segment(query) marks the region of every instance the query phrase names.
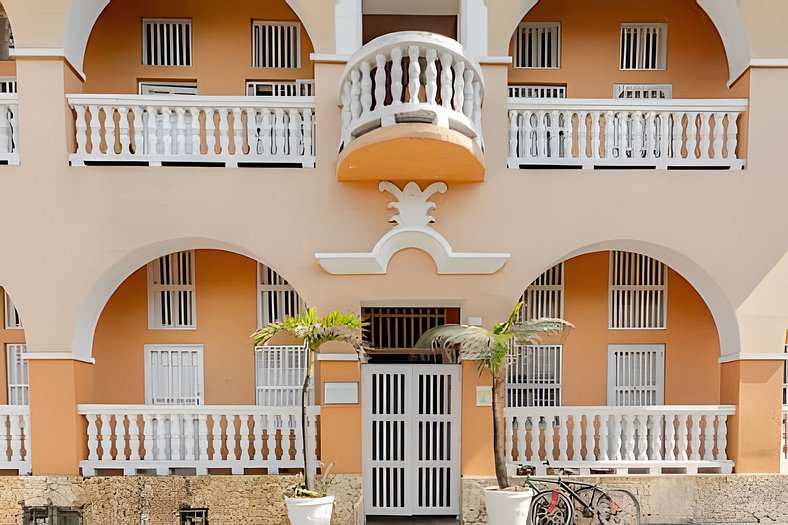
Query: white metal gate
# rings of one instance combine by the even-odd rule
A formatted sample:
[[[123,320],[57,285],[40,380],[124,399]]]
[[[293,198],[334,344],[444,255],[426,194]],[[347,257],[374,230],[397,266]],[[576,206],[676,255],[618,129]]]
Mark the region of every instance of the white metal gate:
[[[459,365],[385,364],[381,365],[362,365],[362,378],[363,400],[363,490],[366,515],[458,515],[460,490],[460,446],[461,370]]]

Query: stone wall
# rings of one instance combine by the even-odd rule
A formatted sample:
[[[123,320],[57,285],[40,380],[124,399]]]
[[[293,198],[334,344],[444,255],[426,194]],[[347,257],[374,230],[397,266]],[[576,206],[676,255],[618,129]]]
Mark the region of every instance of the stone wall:
[[[82,508],[84,525],[177,525],[177,511],[183,507],[208,508],[210,525],[289,525],[282,490],[296,482],[293,476],[213,476],[120,476],[84,478],[68,477],[0,477],[0,525],[22,525],[22,506],[41,506],[50,505]],[[361,477],[354,475],[336,475],[330,491],[337,498],[332,521],[333,525],[355,525],[354,507],[361,496]]]
[[[788,476],[761,474],[755,475],[739,474],[735,475],[681,475],[584,477],[572,478],[613,488],[624,488],[635,494],[640,502],[642,509],[642,524],[699,524],[708,525],[766,523],[773,525],[788,525]],[[463,478],[463,524],[486,524],[487,518],[483,502],[482,487],[495,485],[494,478]]]

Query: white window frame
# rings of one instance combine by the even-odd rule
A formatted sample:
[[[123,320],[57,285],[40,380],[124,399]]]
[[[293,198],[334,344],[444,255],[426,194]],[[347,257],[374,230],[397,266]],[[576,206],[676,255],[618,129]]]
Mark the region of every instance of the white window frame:
[[[5,94],[10,94],[17,93],[18,91],[17,81],[16,77],[0,77],[0,93]]]
[[[620,99],[634,100],[651,99],[672,99],[672,84],[614,84],[613,98]],[[633,97],[623,97],[622,95],[627,92],[637,95]],[[650,96],[656,93],[663,95],[658,97]]]
[[[541,407],[562,406],[563,351],[563,345],[522,345],[512,344],[512,348],[507,355],[506,384],[506,401],[507,407]],[[536,371],[551,369],[551,364],[554,371],[553,378],[544,373],[537,377]],[[524,376],[527,380],[523,381]]]
[[[186,81],[159,82],[151,81],[140,81],[138,84],[138,93],[141,95],[197,95],[197,83]]]
[[[520,321],[526,321],[546,317],[564,319],[564,263],[560,262],[544,272],[526,288],[520,300],[525,303],[520,312]],[[542,315],[544,310],[555,310],[557,308],[556,315]]]
[[[251,40],[252,48],[252,67],[257,68],[296,69],[301,68],[301,26],[300,22],[275,20],[252,20]],[[276,27],[290,32],[290,28],[295,28],[295,50],[291,49],[292,55],[290,56],[284,55],[280,57],[276,55],[280,50],[278,45],[270,56],[275,63],[265,65],[262,50],[258,49],[258,40],[255,36],[265,27]],[[276,63],[281,60],[282,64]]]
[[[659,344],[650,344],[646,345],[608,345],[607,402],[608,406],[644,406],[642,405],[617,405],[617,390],[626,386],[632,392],[643,392],[651,390],[655,391],[655,402],[646,406],[664,405],[665,367],[665,345]],[[648,375],[648,371],[630,369],[626,370],[622,368],[617,372],[617,363],[616,354],[621,352],[634,353],[656,353],[655,368],[651,370],[655,374],[654,387],[645,387],[641,384],[644,378]],[[617,384],[616,377],[623,377],[625,382],[631,384],[623,385]]]
[[[278,322],[284,320],[286,315],[296,315],[304,311],[307,306],[296,290],[288,281],[273,269],[262,263],[258,262],[257,267],[257,325],[258,329],[263,327],[272,322]],[[275,295],[279,310],[278,315],[274,315],[269,310],[269,301],[267,300],[271,295]],[[286,314],[282,306],[285,303],[292,305],[292,299],[296,300],[296,310]],[[277,282],[273,283],[264,282],[267,275],[274,277]]]
[[[255,367],[256,387],[255,396],[257,405],[264,406],[300,406],[302,398],[302,392],[303,384],[306,373],[306,363],[308,348],[304,345],[255,346]],[[310,393],[310,399],[314,398],[314,388],[312,387]]]
[[[29,376],[28,361],[24,356],[27,352],[25,343],[10,343],[5,345],[6,349],[6,367],[8,399],[8,405],[29,405]],[[20,392],[23,400],[27,400],[27,403],[18,401]]]
[[[196,284],[195,263],[196,253],[193,249],[182,252],[175,252],[156,259],[147,264],[148,302],[148,327],[152,330],[195,330],[197,325],[196,292]],[[190,266],[191,284],[168,284],[154,283],[156,270],[155,266],[162,258],[170,258],[170,268],[172,268],[172,259],[177,259],[177,254],[186,252],[191,253]],[[170,300],[172,325],[162,325],[158,316],[156,302],[160,293],[169,292],[185,292],[191,292],[191,302],[190,306],[192,323],[183,325],[176,324],[177,312],[179,301]]]
[[[562,39],[561,22],[541,22],[537,23],[527,22],[519,23],[515,36],[515,41],[513,67],[519,69],[560,69],[561,65]],[[552,39],[554,48],[552,53],[548,53],[542,49],[541,41],[537,45],[537,49],[533,50],[528,47],[525,38],[531,30],[538,33],[534,38],[539,39],[541,34],[546,34],[548,38]],[[531,58],[535,58],[538,65],[533,66],[523,65],[521,57],[530,55]],[[552,65],[542,65],[547,62],[548,57]]]
[[[153,397],[153,369],[151,361],[151,352],[167,350],[196,352],[197,358],[197,405],[205,405],[204,352],[203,345],[197,344],[146,344],[144,347],[144,368],[145,404],[151,405],[154,404]],[[188,406],[192,404],[156,404],[162,406]]]
[[[620,28],[619,65],[620,70],[625,71],[638,71],[642,70],[653,71],[665,70],[667,67],[667,50],[668,28],[667,24],[663,23],[622,23]],[[646,67],[646,60],[644,52],[645,46],[645,30],[650,30],[657,31],[658,37],[657,64],[653,67]],[[630,31],[635,31],[637,35],[637,48],[638,54],[634,61],[634,66],[626,67],[625,60],[625,35]]]
[[[142,52],[141,63],[143,66],[164,67],[191,67],[193,64],[193,35],[192,20],[187,18],[143,18],[141,28]],[[164,62],[176,62],[183,58],[186,63],[155,63],[158,61],[155,56],[150,64],[148,61],[148,49],[151,44],[148,40],[147,35],[147,28],[153,25],[160,25],[158,24],[183,25],[188,28],[188,55],[181,56],[178,48],[168,50]]]
[[[609,259],[608,304],[608,327],[612,330],[667,330],[668,298],[668,266],[660,261],[642,254],[620,251],[611,251]],[[654,271],[645,268],[644,262],[651,262],[661,274],[660,283],[653,282],[656,277]],[[636,275],[635,280],[651,280],[652,282],[633,284],[629,282],[621,284],[627,274],[631,280]],[[658,300],[660,311],[654,310],[648,301],[650,299]],[[656,322],[638,326],[643,318],[648,321],[656,315]]]
[[[4,291],[4,325],[5,329],[23,329],[23,325],[18,312],[8,293]]]
[[[528,84],[526,85],[508,85],[508,97],[522,99],[522,98],[531,99],[562,99],[567,97],[567,85],[536,85]]]
[[[285,97],[314,96],[314,80],[300,79],[292,81],[246,81],[246,95],[256,97]],[[258,95],[257,90],[264,87],[270,89],[271,95]]]

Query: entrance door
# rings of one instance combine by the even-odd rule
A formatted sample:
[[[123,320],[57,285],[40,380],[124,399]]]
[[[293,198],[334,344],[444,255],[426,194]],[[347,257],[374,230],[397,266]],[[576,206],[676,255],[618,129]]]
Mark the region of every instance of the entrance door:
[[[363,487],[365,510],[368,515],[458,515],[460,488],[460,444],[461,374],[460,365],[387,364],[377,365],[369,364],[362,367],[363,411],[362,425]]]

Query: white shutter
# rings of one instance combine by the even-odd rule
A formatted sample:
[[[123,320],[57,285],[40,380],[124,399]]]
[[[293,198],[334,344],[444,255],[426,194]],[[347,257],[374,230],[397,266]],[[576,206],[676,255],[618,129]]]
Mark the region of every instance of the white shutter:
[[[507,407],[545,407],[561,405],[562,374],[562,345],[513,345],[512,349],[507,356]]]
[[[563,279],[564,267],[563,263],[559,263],[546,271],[530,284],[520,299],[525,303],[520,314],[520,321],[544,318],[564,318],[564,283]]]
[[[294,81],[248,81],[246,84],[246,92],[247,96],[267,97],[283,97],[314,96],[314,80],[296,80]]]
[[[185,19],[143,19],[142,26],[142,64],[154,66],[192,66],[192,35],[191,20]]]
[[[253,67],[278,68],[300,68],[300,23],[292,22],[254,21],[252,29]]]
[[[204,404],[203,371],[203,345],[145,345],[145,370],[146,404],[163,405],[191,405]]]
[[[256,360],[256,404],[263,406],[300,406],[302,395],[303,384],[306,374],[306,366],[307,350],[306,346],[263,346],[255,348]],[[310,397],[314,394],[312,390]]]
[[[664,345],[608,345],[608,406],[651,406],[664,404]]]
[[[18,312],[9,295],[4,292],[4,301],[5,323],[4,325],[6,329],[22,329],[23,327],[21,319]]]
[[[620,70],[661,70],[666,68],[667,36],[667,24],[621,24],[620,56]]]
[[[667,267],[659,261],[645,255],[628,252],[612,251],[610,255],[609,310],[609,329],[666,329],[667,297]]]
[[[195,309],[195,276],[194,251],[184,251],[170,254],[162,257],[148,264],[149,327],[153,329],[192,329],[196,328]]]
[[[560,68],[561,40],[561,26],[559,22],[553,23],[523,23],[519,25],[516,35],[514,68]]]
[[[22,357],[26,352],[26,344],[6,344],[7,369],[8,399],[8,405],[29,405],[29,395],[28,362]]]
[[[566,98],[566,85],[508,85],[508,98],[532,98],[543,99]]]
[[[672,84],[614,84],[614,98],[633,99],[672,99]]]
[[[289,316],[297,316],[307,307],[292,285],[272,269],[262,263],[258,263],[258,328],[261,328],[273,322],[279,322]]]

